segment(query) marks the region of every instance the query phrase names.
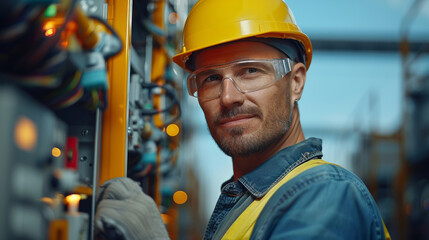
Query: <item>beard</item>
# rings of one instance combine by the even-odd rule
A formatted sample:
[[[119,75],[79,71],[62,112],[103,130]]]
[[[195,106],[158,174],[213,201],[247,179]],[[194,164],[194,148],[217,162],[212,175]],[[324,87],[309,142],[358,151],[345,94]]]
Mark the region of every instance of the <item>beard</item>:
[[[279,111],[273,103],[267,113],[271,115],[262,122],[262,127],[249,134],[244,134],[246,129],[243,127],[235,127],[227,130],[226,136],[217,132],[215,127],[217,122],[224,118],[230,118],[240,114],[252,114],[261,119],[263,116],[262,112],[256,107],[247,107],[239,106],[229,110],[221,112],[215,119],[213,124],[209,124],[209,129],[213,138],[221,150],[227,155],[233,157],[247,157],[258,153],[262,153],[280,141],[288,131],[291,125],[293,114],[292,108],[289,108],[291,99],[287,97],[287,109],[284,111]]]

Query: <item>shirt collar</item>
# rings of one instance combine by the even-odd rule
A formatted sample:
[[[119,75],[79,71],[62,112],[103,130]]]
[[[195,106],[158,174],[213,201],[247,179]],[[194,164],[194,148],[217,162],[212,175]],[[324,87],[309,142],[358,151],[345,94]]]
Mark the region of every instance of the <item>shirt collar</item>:
[[[238,179],[238,180],[251,194],[257,198],[261,198],[263,196],[279,181],[294,168],[302,163],[315,158],[322,158],[322,140],[317,138],[310,138],[301,142],[283,149],[254,170]]]

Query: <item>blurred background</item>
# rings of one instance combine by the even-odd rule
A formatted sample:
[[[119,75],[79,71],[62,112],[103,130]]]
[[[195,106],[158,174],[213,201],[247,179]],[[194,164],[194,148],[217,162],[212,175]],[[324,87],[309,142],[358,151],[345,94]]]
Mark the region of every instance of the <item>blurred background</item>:
[[[94,222],[96,188],[111,178],[128,176],[141,184],[142,190],[155,200],[172,239],[201,239],[220,192],[220,185],[232,176],[232,164],[230,158],[221,152],[209,134],[203,114],[196,99],[187,95],[185,74],[170,58],[181,49],[183,24],[195,0],[7,0],[0,3],[0,187],[4,196],[0,201],[0,239],[94,239]],[[358,175],[369,188],[379,207],[392,239],[429,239],[429,0],[371,0],[351,1],[285,0],[293,12],[298,25],[311,39],[314,51],[303,96],[299,102],[301,121],[305,136],[323,138],[324,159],[341,165]]]

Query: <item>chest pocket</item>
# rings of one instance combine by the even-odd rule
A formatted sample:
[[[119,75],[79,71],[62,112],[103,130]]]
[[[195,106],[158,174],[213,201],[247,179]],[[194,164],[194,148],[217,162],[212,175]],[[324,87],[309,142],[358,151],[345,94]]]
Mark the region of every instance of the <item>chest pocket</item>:
[[[268,201],[280,187],[301,173],[307,170],[320,165],[327,164],[332,164],[320,159],[314,159],[306,162],[300,165],[295,168],[290,172],[280,181],[271,188],[266,195],[259,199],[254,200],[238,218],[234,222],[230,227],[225,234],[222,239],[225,240],[245,240],[250,239],[254,227],[257,219],[263,209]],[[386,240],[391,240],[390,236],[385,226],[384,225],[384,229]]]

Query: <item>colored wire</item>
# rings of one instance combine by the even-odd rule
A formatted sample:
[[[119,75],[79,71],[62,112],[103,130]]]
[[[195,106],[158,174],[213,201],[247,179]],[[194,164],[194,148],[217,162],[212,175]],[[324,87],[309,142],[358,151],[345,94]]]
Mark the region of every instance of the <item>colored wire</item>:
[[[24,34],[28,27],[29,22],[34,20],[41,15],[42,15],[45,9],[41,7],[24,7],[22,4],[21,7],[18,7],[11,11],[11,15],[17,15],[16,19],[11,19],[5,20],[4,25],[2,21],[2,26],[0,26],[0,42],[12,41]]]
[[[44,40],[42,44],[38,47],[34,53],[29,56],[27,63],[28,64],[40,61],[43,57],[48,52],[50,48],[55,48],[56,44],[60,41],[61,35],[61,34],[64,30],[65,29],[67,24],[70,20],[73,14],[75,8],[78,1],[76,0],[72,0],[69,7],[68,8],[64,22],[54,35],[48,38],[44,38]]]
[[[84,92],[78,93],[83,90],[80,84],[81,72],[77,71],[77,72],[72,71],[71,76],[57,89],[48,94],[44,99],[44,101],[47,105],[52,106],[55,108],[62,108],[71,105],[68,103],[72,102],[74,103],[82,97]]]
[[[36,71],[38,74],[45,75],[49,75],[53,74],[58,73],[58,69],[60,69],[65,66],[64,64],[66,63],[67,57],[67,53],[63,51],[59,51],[55,54],[54,54],[48,58],[44,61],[44,65],[40,66],[38,70]]]
[[[100,105],[99,92],[99,91],[94,89],[86,92],[84,97],[82,97],[81,102],[83,103],[84,107],[92,111],[96,110]]]
[[[50,99],[47,101],[44,102],[49,106],[54,106],[58,105],[63,102],[70,98],[76,94],[76,92],[78,92],[81,87],[79,86],[64,94],[57,96],[56,98]]]
[[[161,113],[167,112],[171,110],[175,105],[180,106],[179,101],[174,90],[171,90],[166,84],[162,85],[161,85],[154,83],[142,83],[141,86],[145,89],[150,89],[157,88],[159,87],[164,89],[165,91],[165,95],[172,99],[173,101],[174,102],[167,107],[163,109],[157,110],[159,109],[147,109],[143,110],[143,115],[155,115]]]
[[[94,89],[93,90],[85,91],[84,94],[79,101],[79,105],[80,103],[81,105],[89,110],[93,111],[97,109],[98,108],[103,111],[106,109],[107,105],[107,98],[104,90],[100,90]]]
[[[45,89],[39,91],[43,93],[38,95],[42,101],[49,106],[56,109],[70,106],[80,101],[86,107],[93,110],[99,107],[104,111],[107,107],[107,96],[105,91],[101,90],[86,91],[80,86],[81,72],[78,72],[74,69],[70,71],[67,54],[56,46],[61,38],[61,34],[64,30],[72,17],[77,1],[78,0],[72,0],[68,8],[64,22],[54,35],[47,38],[42,34],[39,33],[41,26],[40,22],[35,20],[40,19],[46,8],[26,5],[21,9],[15,8],[13,12],[7,20],[13,24],[7,24],[3,20],[0,24],[0,47],[0,69],[5,69],[0,75],[1,79],[10,79],[25,87],[50,87],[59,86],[52,91]],[[122,41],[116,31],[105,21],[97,17],[89,17],[103,24],[119,42],[119,49],[104,58],[107,58],[120,52],[123,47]]]
[[[98,108],[100,104],[99,94],[99,91],[97,90],[91,90],[92,104],[91,108],[89,109],[96,110],[97,106]]]
[[[65,79],[62,83],[62,85],[45,96],[44,99],[46,101],[51,99],[56,98],[69,92],[76,88],[79,84],[81,76],[81,72],[79,71],[74,71],[74,70],[69,74],[68,78],[66,75],[64,78]]]
[[[14,9],[10,9],[5,17],[3,14],[0,23],[0,54],[2,57],[0,60],[0,69],[5,72],[21,74],[29,73],[24,70],[29,66],[25,65],[19,64],[27,55],[34,53],[34,49],[38,47],[39,32],[40,25],[37,20],[44,12],[45,8],[26,4],[19,4]]]
[[[3,79],[7,79],[12,80],[18,83],[23,86],[30,87],[45,86],[45,87],[54,85],[59,81],[57,77],[55,76],[47,76],[31,75],[19,76],[11,74],[1,73],[0,74],[0,78]]]
[[[162,109],[143,109],[142,111],[142,115],[145,116],[151,116],[163,113],[167,113],[171,111],[174,107],[178,107],[178,114],[173,117],[173,118],[169,120],[164,122],[163,126],[167,126],[172,123],[173,123],[179,119],[180,119],[181,113],[181,109],[180,102],[177,96],[175,91],[169,87],[168,86],[167,84],[161,85],[154,83],[142,83],[141,86],[145,89],[162,88],[165,90],[165,95],[171,99],[172,103],[168,106]]]
[[[32,74],[5,73],[9,79],[13,80],[23,86],[27,86],[32,87],[36,86],[47,87],[54,87],[59,85],[63,80],[62,72],[61,70],[65,68],[66,58],[66,53],[60,52],[54,56],[47,62],[45,66],[42,66],[40,70],[36,72],[30,73]]]
[[[40,5],[21,4],[13,9],[3,25],[0,29],[0,57],[0,67],[10,80],[14,80],[23,86],[34,87],[32,86],[51,87],[58,86],[62,80],[61,76],[58,72],[64,65],[67,54],[55,48],[50,48],[48,52],[38,61],[28,61],[34,54],[35,48],[37,53],[38,47],[48,40],[40,35],[40,31],[41,25],[39,20],[47,8]]]
[[[57,104],[51,106],[52,108],[57,109],[68,107],[78,102],[81,97],[83,96],[84,92],[83,88],[78,88],[77,90],[72,96],[65,100]]]

